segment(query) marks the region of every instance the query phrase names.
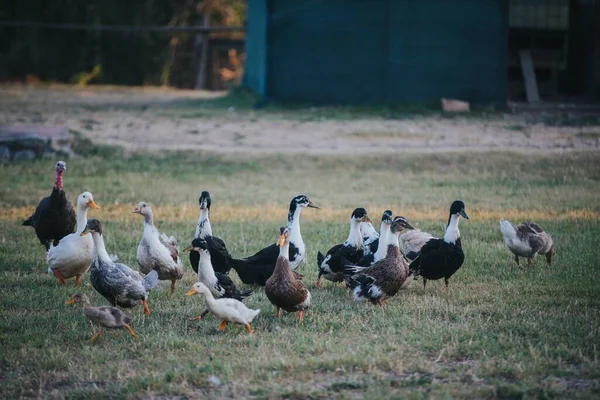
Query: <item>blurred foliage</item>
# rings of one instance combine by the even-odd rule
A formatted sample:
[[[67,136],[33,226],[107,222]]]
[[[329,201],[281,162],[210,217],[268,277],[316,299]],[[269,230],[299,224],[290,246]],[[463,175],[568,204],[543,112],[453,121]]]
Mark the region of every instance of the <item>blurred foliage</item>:
[[[196,35],[188,33],[80,31],[70,30],[34,29],[27,27],[0,27],[0,80],[29,81],[35,80],[86,83],[92,79],[94,83],[134,85],[152,85],[167,84],[180,87],[194,87],[197,61]],[[97,0],[82,1],[76,0],[56,0],[42,4],[35,0],[0,2],[0,20],[52,23],[67,23],[108,25],[157,26],[189,26],[202,24],[204,13],[208,13],[210,25],[243,25],[246,13],[246,2],[242,0],[135,0],[124,2]],[[243,39],[243,33],[211,34],[211,36]]]

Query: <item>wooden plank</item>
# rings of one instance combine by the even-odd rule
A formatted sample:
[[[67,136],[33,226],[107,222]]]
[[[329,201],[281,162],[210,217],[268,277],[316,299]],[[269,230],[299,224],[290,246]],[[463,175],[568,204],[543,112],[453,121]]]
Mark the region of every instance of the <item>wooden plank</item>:
[[[521,67],[525,82],[526,93],[528,102],[531,103],[536,103],[540,101],[539,95],[533,62],[531,52],[529,49],[520,49],[519,52],[519,56],[521,63]]]

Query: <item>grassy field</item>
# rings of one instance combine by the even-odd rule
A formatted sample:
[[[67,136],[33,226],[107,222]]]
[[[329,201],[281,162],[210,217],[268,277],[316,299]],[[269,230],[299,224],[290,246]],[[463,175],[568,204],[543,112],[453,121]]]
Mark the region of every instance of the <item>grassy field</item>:
[[[233,256],[245,256],[275,241],[278,227],[285,222],[287,205],[294,194],[305,193],[323,209],[303,211],[301,223],[308,256],[301,268],[313,296],[313,304],[301,327],[294,316],[285,314],[278,321],[261,287],[246,302],[263,310],[253,325],[255,334],[249,337],[241,327],[230,325],[225,333],[217,332],[218,320],[211,316],[201,321],[187,321],[204,307],[201,297],[184,297],[195,278],[185,254],[186,274],[171,299],[166,282],[150,294],[151,317],[145,317],[140,307],[129,311],[139,339],[135,341],[124,331],[110,331],[92,345],[86,341],[94,332],[79,308],[63,304],[76,290],[87,294],[95,305],[107,304],[86,279],[78,290],[72,281],[61,287],[46,271],[44,252],[31,229],[18,225],[51,190],[54,160],[1,165],[0,210],[1,319],[0,397],[144,397],[155,396],[293,398],[433,398],[448,397],[483,398],[590,398],[600,396],[600,259],[598,251],[600,231],[600,156],[592,152],[539,155],[496,153],[362,157],[322,157],[298,156],[251,158],[193,153],[123,155],[119,150],[82,145],[78,150],[82,156],[68,161],[64,187],[73,202],[81,191],[90,190],[102,208],[89,213],[103,222],[108,251],[135,268],[135,251],[142,232],[142,218],[130,212],[139,200],[153,203],[158,227],[177,238],[183,248],[192,238],[197,216],[197,199],[202,189],[211,191],[213,233],[225,240]],[[381,307],[353,303],[343,287],[329,283],[316,290],[316,250],[324,251],[346,238],[351,209],[363,205],[377,221],[386,207],[408,218],[414,226],[440,235],[451,201],[463,198],[471,219],[460,223],[466,260],[446,291],[442,282],[433,282],[423,291],[421,281]],[[512,257],[503,244],[497,221],[504,216],[516,223],[532,217],[555,237],[557,256],[550,268],[540,256],[530,270],[511,270]]]

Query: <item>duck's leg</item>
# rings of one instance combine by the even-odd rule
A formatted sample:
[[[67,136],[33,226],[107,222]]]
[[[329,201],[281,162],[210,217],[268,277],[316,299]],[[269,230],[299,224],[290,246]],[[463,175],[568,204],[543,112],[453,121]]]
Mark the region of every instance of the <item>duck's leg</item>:
[[[172,280],[171,285],[171,291],[170,293],[172,297],[173,293],[174,295],[175,289],[176,280]]]
[[[302,310],[301,309],[298,313],[298,318],[299,324],[302,324],[303,320],[304,311]]]
[[[426,285],[427,279],[423,278],[423,289],[427,288],[426,287]]]
[[[520,268],[519,259],[518,255],[515,254],[515,261],[516,263],[518,268]],[[515,267],[511,265],[511,270]]]
[[[280,309],[281,308],[277,307],[276,308],[275,316],[278,318],[280,317]]]
[[[95,341],[103,332],[103,331],[101,328],[99,331],[92,336],[89,340],[91,342],[95,342]]]
[[[252,334],[253,332],[253,331],[249,323],[246,323],[245,326],[246,329],[249,334]]]
[[[226,320],[222,320],[218,326],[218,330],[220,331],[224,331],[226,326],[228,322]]]
[[[322,287],[321,286],[320,284],[321,274],[322,276],[321,272],[319,272],[317,280],[315,283],[315,287],[318,288]]]
[[[552,263],[552,251],[549,251],[549,252],[545,254],[547,262],[547,263],[550,267]]]
[[[449,281],[448,277],[444,277],[445,283],[446,288],[448,289],[449,285]]]
[[[531,266],[532,262],[532,258],[530,257],[529,256],[527,260],[528,262],[527,264],[528,270]]]
[[[79,274],[76,275],[76,280],[75,282],[76,286],[80,286],[81,275]]]
[[[150,311],[148,307],[147,301],[145,298],[143,301],[144,313],[147,317],[148,316],[150,315]]]
[[[125,324],[125,327],[126,329],[133,338],[137,338],[137,336],[129,324]]]
[[[60,285],[61,284],[65,284],[66,282],[65,280],[59,271],[55,269],[52,269],[52,271],[56,278],[58,279]]]
[[[192,320],[201,320],[208,314],[209,310],[207,309],[205,309],[202,313],[201,315],[195,317],[189,318],[190,322]]]

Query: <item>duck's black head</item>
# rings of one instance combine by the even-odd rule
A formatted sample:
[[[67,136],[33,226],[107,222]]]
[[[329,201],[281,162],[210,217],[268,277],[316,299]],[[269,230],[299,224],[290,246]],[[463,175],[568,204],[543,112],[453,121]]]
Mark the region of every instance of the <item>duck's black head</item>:
[[[450,208],[450,216],[455,215],[459,215],[465,218],[465,219],[469,219],[469,218],[465,210],[465,206],[464,202],[460,200],[455,200],[452,204]]]
[[[300,207],[320,208],[319,206],[314,203],[305,195],[297,195],[291,200],[290,205],[290,211],[295,211],[296,207]]]
[[[183,250],[184,252],[189,251],[194,251],[199,252],[202,250],[208,250],[208,245],[206,240],[202,238],[196,238],[192,240],[191,245],[186,248]]]
[[[210,195],[208,191],[203,191],[200,196],[199,201],[200,209],[206,209],[210,210],[211,203],[211,199]]]
[[[385,210],[382,215],[381,221],[385,223],[390,224],[393,222],[393,217],[392,219],[393,214],[391,210]]]
[[[102,227],[100,221],[96,219],[92,218],[93,219],[88,219],[86,226],[84,230],[81,234],[82,237],[88,233],[94,233],[94,232],[98,233],[102,235]]]
[[[398,216],[393,219],[393,221],[391,225],[391,231],[394,233],[399,232],[405,229],[414,229],[414,227],[409,223],[405,217],[401,216]]]
[[[368,216],[366,209],[362,208],[356,208],[353,212],[351,216],[351,220],[361,222],[363,221],[372,222]]]

